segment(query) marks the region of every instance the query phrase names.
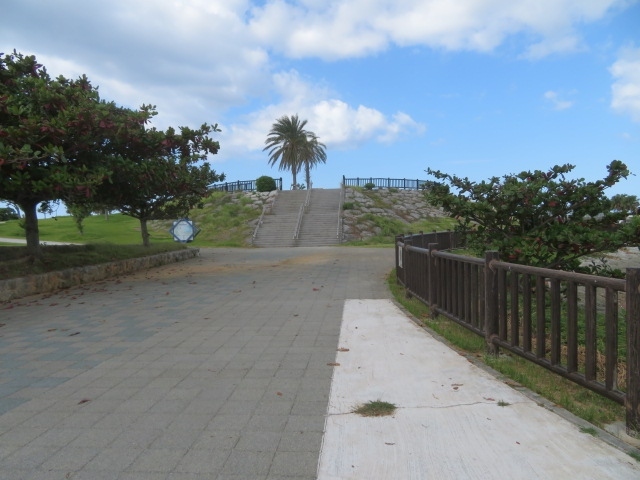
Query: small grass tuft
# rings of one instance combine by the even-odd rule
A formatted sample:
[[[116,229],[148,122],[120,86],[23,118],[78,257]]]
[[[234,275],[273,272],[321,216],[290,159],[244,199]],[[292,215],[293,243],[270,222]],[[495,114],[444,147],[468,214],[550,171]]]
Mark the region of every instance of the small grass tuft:
[[[591,427],[581,427],[580,430],[583,433],[596,437],[598,436],[598,432],[595,428]]]
[[[635,460],[638,462],[640,462],[640,452],[634,451],[630,452],[629,451],[629,456],[630,456]]]
[[[393,403],[386,402],[379,400],[368,402],[357,407],[353,412],[359,415],[364,416],[371,417],[388,416],[393,415],[397,407]]]
[[[499,400],[497,403],[498,406],[503,407],[511,405],[510,403],[502,400]]]

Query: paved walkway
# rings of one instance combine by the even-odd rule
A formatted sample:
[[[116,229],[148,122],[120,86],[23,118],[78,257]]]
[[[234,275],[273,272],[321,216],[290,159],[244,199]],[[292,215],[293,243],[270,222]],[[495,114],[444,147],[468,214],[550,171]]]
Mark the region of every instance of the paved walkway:
[[[4,480],[31,479],[242,479],[315,478],[333,369],[345,298],[388,298],[385,276],[393,266],[393,252],[387,249],[329,248],[296,249],[202,249],[200,257],[116,280],[75,288],[46,298],[32,297],[0,310],[0,391],[0,477]]]
[[[393,265],[393,251],[385,249],[319,247],[290,249],[204,249],[196,259],[47,296],[31,297],[0,308],[0,477],[4,480],[43,479],[140,480],[361,478],[560,478],[587,459],[592,478],[640,478],[640,469],[633,459],[529,402],[528,409],[497,407],[496,400],[512,399],[513,391],[488,375],[469,369],[470,364],[416,327],[390,303],[385,278]],[[424,425],[390,431],[375,421],[364,431],[349,409],[354,402],[377,395],[409,408],[407,396],[389,394],[413,389],[418,398],[444,396],[444,390],[456,390],[470,398],[484,396],[482,418],[471,413],[444,415],[447,405],[421,405],[420,409],[433,415]],[[486,452],[487,442],[469,447],[475,428],[500,428],[498,420],[513,414],[523,418],[503,424],[514,434],[513,444]],[[572,458],[571,449],[560,449],[563,438],[579,442],[582,453]],[[499,463],[518,441],[522,446],[515,461]],[[401,443],[418,445],[409,458],[399,455]],[[415,351],[434,354],[440,363],[414,356]],[[549,431],[560,434],[554,442],[545,443]],[[542,415],[527,416],[533,410],[547,412]],[[496,423],[484,423],[490,414]]]

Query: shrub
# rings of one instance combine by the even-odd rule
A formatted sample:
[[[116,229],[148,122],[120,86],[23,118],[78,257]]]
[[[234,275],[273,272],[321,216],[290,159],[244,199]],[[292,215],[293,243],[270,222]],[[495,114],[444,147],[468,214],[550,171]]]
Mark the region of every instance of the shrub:
[[[364,185],[364,188],[367,190],[373,190],[371,189],[375,188],[375,184],[370,182]]]
[[[350,210],[355,208],[355,203],[353,202],[343,202],[342,208],[344,209],[342,210]]]
[[[256,181],[256,188],[258,192],[269,192],[277,189],[276,182],[272,177],[268,176],[260,176]]]
[[[4,221],[20,219],[17,213],[11,208],[0,208],[0,221]]]

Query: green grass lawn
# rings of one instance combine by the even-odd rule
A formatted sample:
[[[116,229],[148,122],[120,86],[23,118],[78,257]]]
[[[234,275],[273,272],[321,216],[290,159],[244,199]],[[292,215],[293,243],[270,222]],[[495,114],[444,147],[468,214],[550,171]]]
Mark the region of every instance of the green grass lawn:
[[[92,243],[133,244],[142,244],[139,220],[120,214],[112,214],[107,217],[100,215],[94,215],[85,219],[83,223],[83,234],[79,231],[72,216],[67,216],[45,219],[40,219],[38,223],[41,242],[51,241],[86,244]],[[24,239],[24,232],[17,219],[0,224],[0,237],[19,238]],[[152,229],[151,242],[173,242],[173,237],[166,231]]]

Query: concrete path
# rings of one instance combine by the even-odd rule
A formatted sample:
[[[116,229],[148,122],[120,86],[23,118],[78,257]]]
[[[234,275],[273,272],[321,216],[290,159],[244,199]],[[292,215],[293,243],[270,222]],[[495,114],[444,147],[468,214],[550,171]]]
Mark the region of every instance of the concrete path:
[[[594,478],[640,478],[638,463],[612,447],[585,435],[559,417],[514,396],[514,392],[499,381],[475,371],[468,363],[418,328],[391,304],[384,278],[393,266],[393,250],[383,249],[319,247],[290,249],[203,249],[199,258],[125,277],[0,306],[0,476],[3,480],[42,479],[139,480],[373,478],[538,478],[566,478],[565,473],[590,458]],[[371,419],[371,429],[350,431],[349,420],[335,431],[335,420],[348,420],[351,403],[378,396],[402,407],[395,418]],[[501,426],[514,436],[494,436],[515,444],[486,451],[486,436],[476,437],[477,429],[500,431]],[[583,449],[581,455],[553,455],[565,436]],[[451,388],[457,391],[456,415],[445,414],[449,407],[435,400]],[[414,406],[432,415],[419,424],[399,422]],[[406,444],[415,444],[410,457],[398,454]],[[504,460],[516,447],[520,441],[517,459]],[[479,410],[457,405],[479,401]],[[518,426],[506,420],[515,412],[519,415]],[[546,432],[562,435],[549,444]],[[542,463],[559,469],[529,469]],[[468,466],[462,473],[451,465],[457,463]],[[414,349],[432,356],[413,357]],[[497,407],[498,399],[514,405]],[[368,372],[357,382],[357,371]],[[491,471],[487,458],[495,461]]]
[[[345,479],[523,479],[617,479],[622,480],[640,478],[640,463],[550,411],[541,407],[531,398],[511,388],[435,339],[411,321],[390,300],[346,300],[331,393],[318,478],[322,480]],[[353,413],[355,407],[378,399],[395,405],[397,409],[391,417],[363,417]]]
[[[10,238],[8,238],[0,237],[0,243],[10,243],[19,244],[23,245],[26,244],[26,239]],[[45,241],[44,241],[39,242],[43,245],[79,245],[77,244],[65,242]]]

